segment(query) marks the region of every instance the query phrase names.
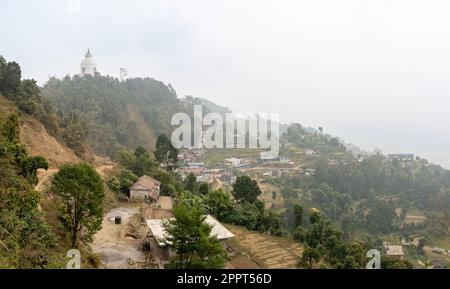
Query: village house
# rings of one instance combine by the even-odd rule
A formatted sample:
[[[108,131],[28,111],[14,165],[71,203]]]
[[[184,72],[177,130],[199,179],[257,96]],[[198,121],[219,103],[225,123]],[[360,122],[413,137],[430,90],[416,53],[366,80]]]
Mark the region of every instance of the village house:
[[[190,174],[192,174],[196,176],[199,176],[205,173],[206,171],[206,169],[205,168],[189,167],[180,167],[175,170],[175,172],[179,173],[180,175],[184,175],[186,176]]]
[[[264,173],[263,174],[264,177],[277,177],[282,175],[282,171],[280,170],[270,170],[272,171],[268,171]]]
[[[358,162],[362,162],[367,159],[368,159],[369,156],[366,154],[360,154],[357,156],[357,160]]]
[[[276,161],[277,161],[277,157],[270,155],[266,155],[268,156],[262,156],[259,158],[259,162],[262,163],[272,163]]]
[[[213,176],[209,174],[204,174],[200,176],[198,176],[196,177],[196,181],[200,183],[209,183],[213,181]]]
[[[235,158],[229,158],[224,160],[223,161],[224,165],[231,166],[237,166],[243,163],[244,160],[243,159]]]
[[[308,157],[312,157],[316,156],[316,153],[312,150],[309,149],[305,151],[305,155]]]
[[[236,182],[237,178],[232,172],[223,172],[219,177],[219,179],[223,182],[227,184],[234,184]]]
[[[404,254],[403,249],[404,248],[400,245],[390,245],[389,243],[385,242],[384,245],[386,251],[386,255],[391,256],[397,257],[401,259],[403,259]]]
[[[179,160],[187,163],[192,162],[196,162],[204,152],[202,149],[190,148],[185,150],[177,156]]]
[[[393,160],[397,160],[402,162],[413,161],[414,159],[414,154],[408,154],[405,153],[401,154],[389,154],[388,156],[388,160],[392,161]]]
[[[278,163],[285,164],[289,164],[290,162],[290,161],[287,157],[283,156],[282,156],[280,157],[279,157],[278,161],[280,162]]]
[[[164,227],[164,223],[171,219],[150,219],[145,221],[147,225],[149,230],[149,236],[155,239],[159,247],[165,248],[166,244],[165,240],[168,236]],[[213,217],[210,215],[206,215],[204,222],[212,227],[210,235],[215,237],[222,243],[225,248],[226,246],[226,241],[234,237],[234,234],[229,231],[229,230]]]
[[[150,201],[154,202],[158,200],[160,195],[160,182],[148,176],[143,175],[135,182],[130,189],[130,194],[129,196],[131,200],[141,200]]]
[[[339,165],[339,161],[337,160],[328,160],[328,166],[338,166]]]
[[[188,162],[188,167],[191,168],[197,168],[201,169],[205,168],[206,164],[203,162],[190,162],[189,164]]]
[[[217,175],[224,171],[224,169],[219,168],[216,168],[208,170],[207,169],[206,173],[214,174]]]

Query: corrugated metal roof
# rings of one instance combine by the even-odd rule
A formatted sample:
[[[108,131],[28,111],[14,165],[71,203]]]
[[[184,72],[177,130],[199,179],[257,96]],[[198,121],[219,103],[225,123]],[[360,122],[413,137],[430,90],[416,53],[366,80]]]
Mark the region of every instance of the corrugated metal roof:
[[[147,225],[160,246],[164,246],[164,241],[167,237],[167,234],[165,230],[163,225],[165,221],[172,220],[170,219],[148,219],[146,221]],[[207,215],[204,222],[211,226],[212,228],[210,236],[215,236],[219,240],[227,239],[235,236],[225,227],[218,221],[213,217],[211,215]]]
[[[138,187],[143,187],[149,189],[149,190],[157,188],[160,186],[160,182],[148,176],[144,175],[145,176],[141,176],[133,185],[130,189],[142,189]]]

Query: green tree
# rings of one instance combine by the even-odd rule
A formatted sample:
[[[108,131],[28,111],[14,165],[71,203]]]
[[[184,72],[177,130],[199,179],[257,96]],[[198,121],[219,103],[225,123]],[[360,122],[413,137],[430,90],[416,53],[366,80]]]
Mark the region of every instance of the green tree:
[[[38,157],[29,157],[24,146],[19,143],[18,136],[19,125],[15,116],[13,122],[10,117],[6,119],[7,129],[0,129],[0,228],[0,268],[43,268],[49,261],[49,249],[57,244],[57,239],[38,207],[40,202],[41,194],[33,189],[35,183],[29,176],[35,174],[35,168],[46,163],[45,159]],[[5,125],[0,117],[0,128]]]
[[[199,185],[197,181],[196,182],[196,177],[191,172],[186,178],[184,182],[185,189],[189,191],[194,194],[198,192]]]
[[[170,196],[175,197],[176,192],[182,190],[182,185],[180,180],[173,173],[158,169],[159,170],[154,170],[151,175],[152,177],[161,182],[160,189],[160,194],[163,196]]]
[[[174,209],[174,214],[175,218],[166,222],[164,227],[168,236],[165,241],[166,245],[173,249],[176,255],[167,267],[179,269],[210,269],[223,268],[226,258],[226,253],[223,247],[215,236],[211,236],[212,227],[204,222],[205,218],[199,208],[189,208],[180,202]]]
[[[92,166],[82,163],[73,165],[63,165],[55,175],[52,184],[52,191],[59,197],[59,216],[63,225],[70,234],[73,247],[78,247],[80,241],[87,242],[91,242],[94,234],[101,228],[103,213],[102,203],[105,195],[102,179]]]
[[[394,256],[388,256],[384,255],[381,259],[381,269],[413,269],[413,264],[406,260],[403,260],[399,259]]]
[[[417,252],[422,255],[424,255],[425,254],[424,247],[426,244],[426,240],[425,238],[421,238],[418,243]]]
[[[282,224],[281,217],[277,214],[273,212],[263,212],[262,215],[260,223],[258,226],[258,231],[268,234],[280,236],[282,235]]]
[[[48,170],[49,166],[47,161],[45,158],[38,156],[34,156],[36,157],[28,157],[23,160],[20,162],[21,174],[22,175],[28,179],[31,184],[37,184],[38,181],[37,176],[37,170],[39,169],[43,169]]]
[[[199,188],[198,190],[199,194],[203,195],[207,195],[209,191],[209,185],[206,183],[200,183]]]
[[[147,175],[151,175],[152,171],[156,169],[156,165],[154,161],[151,157],[149,153],[146,149],[142,147],[138,147],[135,151],[133,160],[129,168],[130,169],[138,176]]]
[[[233,213],[226,217],[225,221],[240,226],[244,226],[250,230],[257,230],[261,222],[263,215],[263,213],[259,207],[254,203],[242,202],[244,203],[240,203],[234,207]]]
[[[237,201],[241,202],[245,202],[254,203],[257,199],[258,196],[262,194],[262,192],[259,187],[256,181],[251,179],[247,176],[239,176],[233,186],[233,195]]]
[[[131,186],[137,181],[138,177],[130,170],[126,169],[122,169],[119,173],[118,176],[112,178],[108,181],[108,185],[113,191],[127,195],[128,192]]]
[[[88,129],[85,123],[79,120],[73,112],[72,112],[67,120],[65,120],[65,126],[62,135],[63,139],[65,143],[69,148],[73,149],[76,154],[80,156],[85,152],[85,144],[88,134]]]
[[[6,69],[7,63],[5,59],[0,55],[0,92],[1,94],[4,90],[5,84],[4,85]]]
[[[160,195],[163,196],[168,196],[175,197],[176,191],[175,187],[171,184],[170,183],[166,183],[162,182],[160,186]]]
[[[132,171],[136,175],[139,177],[145,175],[151,175],[157,170],[157,166],[147,150],[144,147],[140,146],[135,149],[134,153],[129,152],[125,149],[121,148],[117,150],[114,157],[117,162],[127,169]]]
[[[303,252],[301,260],[299,264],[300,267],[306,267],[310,269],[312,269],[315,263],[321,260],[321,255],[320,251],[316,248],[314,248],[307,246],[306,246]]]
[[[310,220],[311,224],[317,224],[321,222],[322,220],[321,211],[319,209],[315,208],[311,208],[310,211]]]
[[[295,204],[294,207],[294,228],[299,227],[297,226],[302,226],[303,222],[303,207],[299,204]]]
[[[3,82],[3,92],[13,98],[15,97],[15,93],[16,94],[19,92],[21,84],[21,69],[19,65],[15,62],[8,62],[5,68],[4,67]]]
[[[294,240],[298,241],[299,242],[305,242],[306,236],[306,234],[305,229],[304,229],[300,226],[299,226],[294,229],[293,236]]]
[[[164,167],[168,170],[170,171],[174,170],[177,166],[178,158],[178,149],[174,148],[172,144],[170,139],[164,134],[160,134],[157,140],[155,153],[154,151],[156,160]]]
[[[207,202],[210,209],[209,213],[217,218],[222,221],[227,220],[233,212],[234,206],[233,202],[229,195],[221,190],[212,190],[207,195]]]
[[[14,144],[18,144],[20,141],[19,137],[20,131],[19,120],[19,116],[16,114],[11,114],[3,125],[2,134],[6,139],[7,142]]]

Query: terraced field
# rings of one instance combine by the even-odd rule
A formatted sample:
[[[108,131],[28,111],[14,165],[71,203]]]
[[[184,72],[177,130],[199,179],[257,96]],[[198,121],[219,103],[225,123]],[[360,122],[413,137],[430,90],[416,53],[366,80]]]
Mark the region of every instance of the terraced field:
[[[273,236],[251,231],[241,227],[227,225],[227,227],[234,235],[242,250],[246,252],[251,258],[260,268],[275,269],[295,268],[303,252],[303,246],[287,238]]]

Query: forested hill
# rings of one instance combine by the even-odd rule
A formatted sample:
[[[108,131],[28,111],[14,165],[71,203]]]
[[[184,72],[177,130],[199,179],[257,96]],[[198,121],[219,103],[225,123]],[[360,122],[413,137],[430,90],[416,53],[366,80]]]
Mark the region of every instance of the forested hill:
[[[161,133],[170,134],[171,130],[170,122],[172,115],[178,112],[187,112],[185,105],[178,99],[175,91],[171,86],[150,78],[136,78],[123,81],[107,76],[96,75],[95,77],[87,76],[83,77],[75,76],[62,79],[52,78],[41,88],[42,95],[50,100],[63,113],[71,114],[85,122],[87,127],[87,143],[96,153],[108,155],[112,154],[116,148],[121,146],[131,149],[143,145],[149,149],[153,148],[157,137]]]

